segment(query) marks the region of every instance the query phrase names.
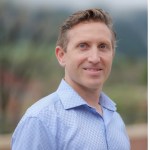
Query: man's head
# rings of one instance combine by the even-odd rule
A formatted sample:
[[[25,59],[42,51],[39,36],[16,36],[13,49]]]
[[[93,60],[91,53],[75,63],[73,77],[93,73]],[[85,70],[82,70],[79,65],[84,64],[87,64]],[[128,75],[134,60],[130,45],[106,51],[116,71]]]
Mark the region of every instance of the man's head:
[[[111,18],[109,14],[101,9],[90,9],[83,11],[79,11],[73,14],[66,20],[64,22],[60,29],[60,31],[56,45],[62,47],[65,52],[67,48],[67,46],[69,39],[67,35],[68,31],[78,24],[86,22],[100,22],[105,24],[110,30],[112,34],[112,46],[114,50],[116,46],[116,35],[113,29],[112,19]]]
[[[55,49],[56,56],[60,64],[65,70],[65,75],[64,79],[75,89],[80,93],[84,89],[85,91],[90,90],[100,91],[104,83],[110,74],[112,63],[114,56],[115,38],[115,34],[112,29],[112,23],[110,18],[108,14],[103,12],[104,11],[96,9],[87,10],[78,12],[69,17],[65,22],[61,28],[60,34],[57,42],[56,51]]]

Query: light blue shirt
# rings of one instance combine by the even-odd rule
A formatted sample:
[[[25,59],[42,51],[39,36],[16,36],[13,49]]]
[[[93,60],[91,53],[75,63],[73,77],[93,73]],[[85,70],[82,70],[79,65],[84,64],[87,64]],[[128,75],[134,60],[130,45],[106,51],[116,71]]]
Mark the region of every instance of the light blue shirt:
[[[42,99],[37,102],[29,108],[19,123],[13,134],[12,141],[12,150],[130,150],[130,146],[129,139],[127,135],[124,123],[119,115],[116,111],[116,107],[114,102],[108,97],[103,93],[100,94],[100,103],[104,112],[102,116],[93,108],[88,105],[72,88],[63,80],[62,80],[57,90],[57,91]]]

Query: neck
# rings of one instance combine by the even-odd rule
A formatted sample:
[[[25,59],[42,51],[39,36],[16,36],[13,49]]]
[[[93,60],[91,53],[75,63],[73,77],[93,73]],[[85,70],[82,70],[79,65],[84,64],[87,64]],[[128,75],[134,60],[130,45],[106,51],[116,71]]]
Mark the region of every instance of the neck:
[[[88,103],[91,107],[97,107],[99,104],[99,100],[101,89],[102,88],[96,89],[92,89],[80,86],[73,86],[74,90]]]
[[[101,106],[99,103],[100,91],[96,92],[92,91],[88,90],[90,91],[86,90],[86,92],[80,92],[82,93],[78,92],[79,94],[89,105],[90,106],[96,109],[96,110],[101,116],[103,114]]]
[[[78,92],[83,99],[91,106],[96,106],[99,102],[99,98],[100,94],[99,96],[100,92],[93,91],[89,90],[86,90],[86,93],[85,91],[80,93],[81,92]]]
[[[67,84],[71,84],[69,85],[72,86],[73,89],[86,101],[89,105],[90,106],[96,109],[98,113],[102,114],[102,110],[100,105],[99,102],[100,93],[102,88],[102,86],[101,86],[98,88],[90,88],[80,85],[76,83],[76,84],[71,83],[73,82],[65,81],[69,83]]]

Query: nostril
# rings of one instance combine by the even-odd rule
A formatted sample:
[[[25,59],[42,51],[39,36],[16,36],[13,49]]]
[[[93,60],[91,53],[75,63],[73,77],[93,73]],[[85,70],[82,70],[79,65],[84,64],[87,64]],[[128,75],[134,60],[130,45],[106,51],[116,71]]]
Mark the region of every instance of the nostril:
[[[95,56],[93,55],[89,57],[88,60],[88,61],[92,63],[96,63],[100,62],[100,57],[99,56]]]

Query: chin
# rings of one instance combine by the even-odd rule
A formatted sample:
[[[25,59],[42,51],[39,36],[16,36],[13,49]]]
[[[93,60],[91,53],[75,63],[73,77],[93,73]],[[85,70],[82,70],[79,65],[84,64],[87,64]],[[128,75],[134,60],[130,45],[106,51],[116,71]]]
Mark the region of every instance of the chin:
[[[95,90],[101,89],[103,84],[100,82],[101,83],[96,82],[94,83],[87,83],[87,87],[90,89],[94,89],[92,90],[96,89]]]

